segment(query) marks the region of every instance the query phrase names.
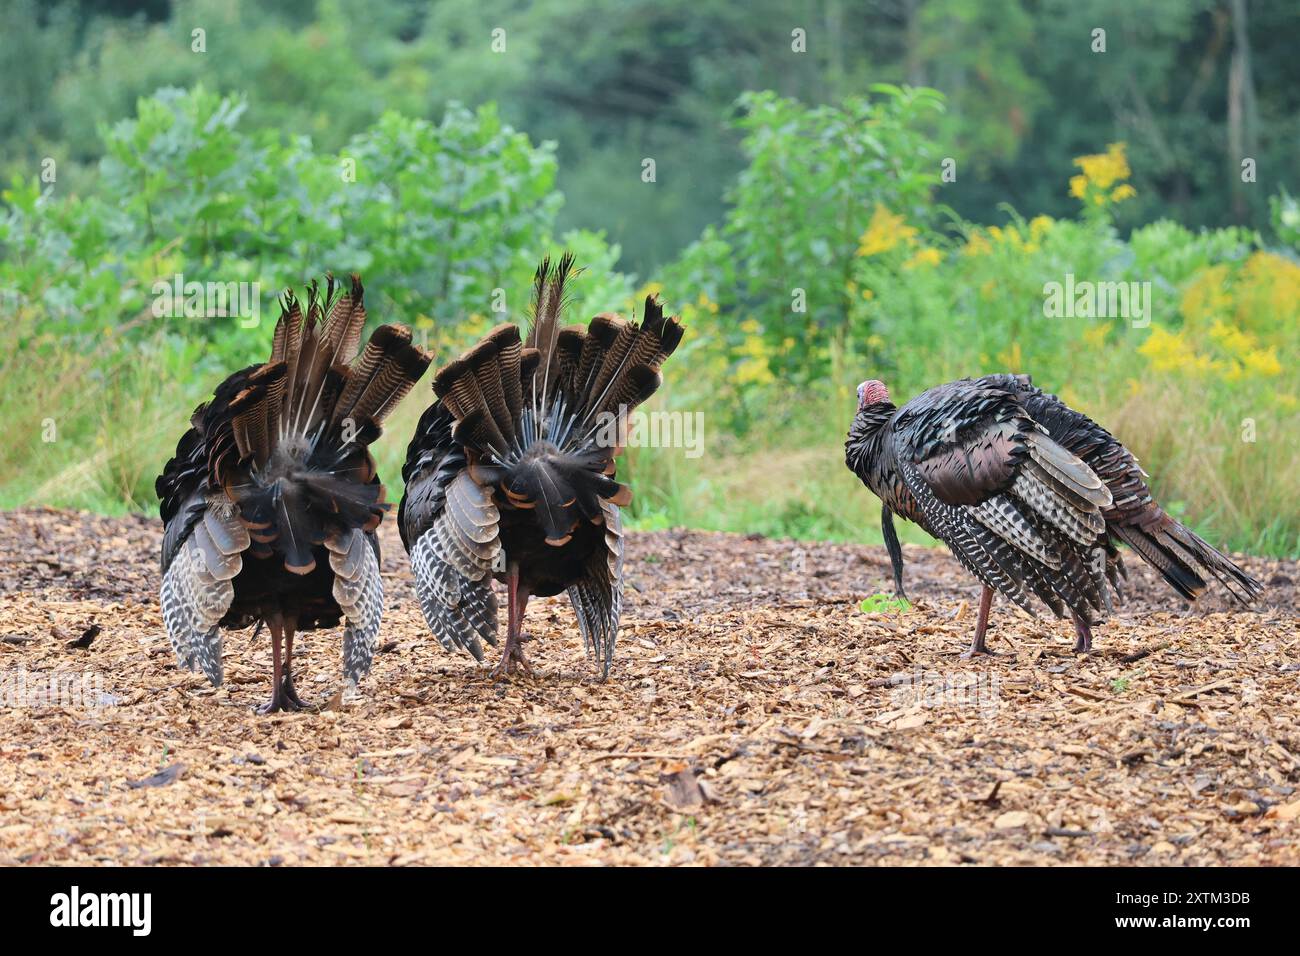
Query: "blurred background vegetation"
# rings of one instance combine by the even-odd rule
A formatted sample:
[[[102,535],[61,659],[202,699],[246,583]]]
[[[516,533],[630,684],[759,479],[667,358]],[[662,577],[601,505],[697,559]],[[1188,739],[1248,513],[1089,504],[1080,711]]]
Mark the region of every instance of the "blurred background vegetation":
[[[679,524],[810,538],[877,540],[877,505],[841,463],[858,380],[882,377],[901,398],[951,377],[1021,370],[1111,427],[1144,460],[1165,503],[1214,541],[1274,555],[1300,552],[1295,358],[1300,354],[1300,209],[1295,200],[1300,119],[1300,60],[1293,52],[1300,16],[1291,0],[879,0],[753,1],[513,0],[152,0],[4,1],[0,43],[0,506],[45,503],[112,511],[153,509],[152,482],[194,407],[227,371],[265,356],[276,291],[328,270],[364,273],[372,318],[409,322],[444,359],[504,318],[522,315],[531,270],[542,253],[569,246],[584,265],[573,321],[658,291],[691,329],[655,407],[705,412],[706,456],[688,460],[680,449],[629,449],[641,527]],[[229,317],[155,317],[153,287],[182,273],[186,280],[262,283],[261,327]],[[1077,280],[1151,282],[1152,320],[1044,317],[1044,283]],[[379,454],[391,486],[426,391],[391,420]],[[507,316],[493,311],[496,288],[506,289]]]

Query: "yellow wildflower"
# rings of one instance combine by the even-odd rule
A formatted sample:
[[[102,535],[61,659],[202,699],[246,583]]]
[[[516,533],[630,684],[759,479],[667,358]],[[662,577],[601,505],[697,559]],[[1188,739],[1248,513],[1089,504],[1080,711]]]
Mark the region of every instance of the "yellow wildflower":
[[[763,385],[770,384],[774,379],[765,359],[746,359],[739,363],[734,374],[734,380],[736,384],[741,386],[750,385]]]
[[[1088,184],[1102,190],[1107,190],[1116,182],[1127,179],[1131,173],[1125,154],[1126,145],[1122,142],[1109,144],[1106,153],[1081,156],[1074,160],[1074,164],[1082,169],[1084,178]]]
[[[990,254],[992,247],[987,238],[979,230],[971,233],[963,249],[963,254],[974,257]]]
[[[906,224],[904,218],[891,212],[881,205],[877,204],[867,228],[860,238],[856,256],[867,257],[890,251],[903,241],[912,246],[918,230]]]
[[[1274,350],[1270,348],[1259,348],[1250,350],[1243,358],[1243,363],[1247,369],[1257,374],[1265,376],[1274,376],[1280,374],[1282,370],[1281,365]]]
[[[1029,225],[1030,239],[1036,242],[1040,241],[1051,229],[1054,225],[1054,221],[1051,217],[1044,215],[1039,215],[1030,220]]]
[[[1240,270],[1236,287],[1235,317],[1237,326],[1262,330],[1281,330],[1295,327],[1300,321],[1300,265],[1272,252],[1256,251],[1247,260]]]
[[[1084,332],[1083,337],[1085,343],[1091,346],[1098,347],[1103,346],[1108,335],[1113,326],[1113,322],[1107,322],[1102,324],[1092,326]]]
[[[1137,350],[1150,360],[1153,368],[1158,371],[1208,371],[1220,365],[1207,356],[1199,356],[1183,332],[1171,333],[1160,327],[1153,325],[1151,335]]]
[[[741,322],[739,328],[747,335],[736,350],[741,359],[736,368],[734,381],[739,385],[761,385],[770,383],[775,379],[770,370],[768,361],[769,351],[767,345],[761,336],[762,327],[758,321],[752,318]]]
[[[1186,364],[1193,355],[1191,348],[1183,339],[1181,333],[1171,333],[1156,325],[1147,340],[1138,347],[1138,352],[1146,356],[1157,370],[1166,370],[1175,369]]]
[[[942,254],[939,250],[932,248],[922,248],[916,252],[913,256],[903,263],[903,268],[908,269],[913,269],[922,266],[936,266],[941,263],[943,258]]]
[[[1102,208],[1131,198],[1137,194],[1132,186],[1122,181],[1129,179],[1131,172],[1126,156],[1125,143],[1111,143],[1105,153],[1079,156],[1072,162],[1083,171],[1069,179],[1069,195],[1084,202]]]
[[[642,288],[635,294],[634,301],[642,302],[648,297],[652,297],[660,295],[663,290],[662,283],[657,281],[651,281],[644,284]]]
[[[1189,326],[1204,328],[1204,320],[1209,319],[1213,320],[1227,313],[1232,303],[1232,297],[1227,287],[1228,267],[1222,263],[1201,270],[1188,286],[1181,300],[1180,309]]]
[[[1254,349],[1256,344],[1254,337],[1238,328],[1216,319],[1211,326],[1210,335],[1224,350],[1239,357],[1243,357]]]

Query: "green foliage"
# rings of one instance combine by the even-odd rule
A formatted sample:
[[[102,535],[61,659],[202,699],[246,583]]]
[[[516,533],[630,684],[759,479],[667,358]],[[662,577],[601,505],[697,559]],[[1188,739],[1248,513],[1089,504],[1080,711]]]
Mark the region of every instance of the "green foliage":
[[[1279,194],[1270,198],[1271,223],[1280,240],[1295,250],[1300,251],[1300,202],[1290,195],[1284,187]]]
[[[505,126],[491,105],[473,111],[452,104],[439,124],[387,114],[334,153],[316,151],[307,137],[241,129],[246,101],[197,88],[167,89],[139,102],[137,115],[101,129],[106,148],[95,191],[73,196],[31,178],[14,181],[0,210],[0,306],[6,315],[6,379],[2,407],[13,437],[0,448],[0,477],[6,505],[34,500],[107,507],[152,506],[152,481],[191,408],[230,370],[266,355],[269,324],[231,315],[194,319],[158,306],[158,291],[184,281],[260,283],[260,317],[274,318],[278,292],[334,269],[364,272],[370,315],[414,324],[445,357],[467,344],[470,333],[523,312],[532,268],[553,243],[551,233],[561,198],[554,190],[554,151]],[[587,291],[622,302],[630,298],[631,282],[611,268],[619,253],[597,233],[565,236],[601,274]],[[89,388],[102,389],[112,382],[111,395],[92,402]],[[393,468],[399,440],[380,454]],[[56,440],[46,438],[45,419],[53,420]],[[488,318],[499,304],[507,314]],[[498,303],[497,288],[511,296]]]
[[[911,604],[906,598],[882,593],[876,593],[862,600],[858,606],[860,611],[867,614],[886,613],[902,613],[910,610]]]
[[[1242,261],[1259,243],[1259,237],[1248,230],[1233,227],[1195,232],[1169,220],[1162,219],[1133,231],[1128,243],[1133,255],[1130,271],[1136,275],[1148,276],[1164,291],[1175,290],[1201,271],[1218,262]]]
[[[138,115],[102,130],[106,146],[98,191],[87,197],[56,198],[54,190],[19,180],[4,196],[8,204],[0,235],[7,259],[0,274],[23,295],[39,290],[51,316],[68,322],[113,324],[148,305],[153,281],[179,271],[196,280],[262,282],[268,308],[279,290],[344,262],[373,281],[384,309],[407,322],[426,312],[437,320],[454,321],[489,310],[492,290],[538,253],[538,239],[548,234],[561,199],[554,191],[555,160],[550,146],[537,146],[504,124],[490,105],[474,111],[452,104],[438,125],[385,113],[372,128],[354,136],[338,154],[318,153],[304,136],[285,139],[270,131],[244,132],[238,127],[246,102],[197,87],[190,91],[166,89],[140,102]],[[235,334],[230,328],[204,328],[210,338]],[[586,242],[590,253],[602,246],[598,236]]]
[[[739,102],[745,114],[738,124],[745,134],[742,146],[750,162],[734,189],[723,232],[736,268],[731,294],[759,322],[772,352],[768,363],[772,370],[803,379],[826,373],[831,350],[848,331],[842,322],[857,239],[866,228],[878,204],[916,219],[930,216],[930,191],[938,181],[938,156],[922,125],[928,115],[942,111],[942,97],[934,91],[876,85],[876,100],[852,98],[839,107],[811,107],[767,93],[745,95]]]
[[[8,424],[0,452],[0,507],[36,502],[109,509],[153,509],[152,482],[192,409],[228,371],[266,355],[268,329],[218,315],[204,322],[155,311],[157,284],[174,280],[261,283],[261,315],[274,317],[277,292],[330,270],[364,272],[372,321],[407,321],[446,359],[499,321],[521,317],[538,257],[571,247],[585,270],[574,289],[574,320],[605,310],[640,312],[644,295],[659,291],[689,329],[651,409],[706,413],[706,455],[687,459],[680,449],[629,448],[626,467],[637,489],[629,519],[639,527],[690,526],[832,540],[877,540],[878,505],[841,463],[843,437],[854,410],[854,385],[867,377],[886,379],[899,401],[943,380],[993,371],[1021,371],[1111,427],[1148,464],[1158,495],[1212,540],[1273,554],[1300,552],[1300,521],[1289,477],[1296,472],[1297,395],[1282,370],[1300,350],[1300,267],[1295,260],[1295,202],[1283,191],[1272,202],[1279,248],[1255,231],[1237,227],[1198,231],[1165,219],[1121,233],[1118,189],[1083,191],[1089,206],[1072,217],[1024,216],[1002,206],[998,225],[970,222],[941,204],[949,185],[936,182],[946,115],[934,91],[885,86],[836,106],[808,106],[770,92],[743,96],[736,125],[748,163],[729,192],[725,215],[643,284],[618,267],[624,250],[603,231],[563,228],[558,148],[515,131],[492,106],[448,106],[437,122],[388,111],[363,128],[319,145],[307,134],[255,125],[256,100],[200,86],[164,89],[139,101],[135,115],[102,125],[97,170],[48,184],[28,173],[13,179],[0,212],[0,415]],[[1046,289],[1067,277],[1151,284],[1150,322],[1046,315]],[[391,487],[423,398],[419,394],[400,407],[376,453]],[[1078,171],[1067,162],[1052,172],[1062,186]],[[1122,146],[1100,157],[1118,170]],[[904,541],[925,541],[915,529],[902,528]],[[800,288],[808,310],[792,308]]]
[[[138,100],[161,88],[204,85],[222,95],[246,93],[251,127],[310,138],[319,150],[334,152],[388,111],[436,122],[449,99],[476,106],[496,100],[511,125],[560,144],[558,186],[568,198],[557,228],[604,229],[625,254],[622,268],[650,275],[723,215],[723,189],[745,165],[727,118],[739,94],[762,88],[815,105],[837,103],[881,81],[942,89],[952,108],[933,123],[943,154],[958,159],[958,183],[943,196],[966,220],[994,222],[998,203],[1010,202],[1028,215],[1073,216],[1075,208],[1058,175],[1074,156],[1120,138],[1130,143],[1138,196],[1119,221],[1124,229],[1167,215],[1191,227],[1239,224],[1263,232],[1269,225],[1267,198],[1295,180],[1294,145],[1300,132],[1300,62],[1293,56],[1294,4],[1213,0],[1092,0],[920,0],[864,6],[825,0],[591,0],[441,0],[433,5],[412,0],[154,0],[151,4],[9,0],[0,46],[0,181],[29,176],[45,156],[59,160],[61,182],[87,192],[103,150],[96,129],[131,115]],[[1259,185],[1241,183],[1237,165],[1244,154],[1258,161]],[[656,183],[640,183],[640,161],[649,156],[659,163]],[[1106,53],[1092,52],[1092,30],[1107,29]],[[1233,63],[1250,64],[1249,82],[1233,82]],[[193,29],[206,30],[204,52],[194,50]],[[494,30],[503,30],[504,49],[493,49]]]
[[[993,372],[1021,372],[1112,428],[1146,464],[1161,499],[1188,502],[1186,519],[1211,539],[1245,549],[1290,553],[1300,550],[1300,514],[1284,477],[1300,466],[1295,445],[1284,438],[1300,426],[1295,385],[1284,378],[1284,356],[1300,355],[1300,264],[1264,247],[1261,236],[1240,228],[1194,231],[1165,220],[1135,230],[1126,242],[1112,223],[1127,184],[1085,189],[1090,208],[1078,219],[1023,218],[1007,206],[1004,224],[983,226],[950,215],[943,229],[923,178],[904,190],[893,176],[861,182],[857,223],[836,231],[835,204],[818,205],[817,187],[796,202],[819,210],[806,220],[779,205],[785,195],[797,196],[826,147],[801,152],[812,170],[792,172],[782,157],[798,153],[811,128],[832,110],[758,98],[780,110],[761,131],[721,233],[709,231],[661,274],[696,331],[695,363],[712,387],[693,381],[668,396],[709,408],[715,425],[708,456],[694,463],[661,455],[637,467],[653,475],[654,492],[638,491],[645,521],[847,540],[875,535],[878,508],[842,468],[839,448],[854,410],[854,387],[865,378],[883,378],[899,402],[941,381]],[[1121,283],[1145,296],[1142,313],[1050,315],[1050,289],[1074,282]],[[782,310],[780,283],[821,288],[821,298],[806,316]],[[927,154],[924,117],[910,116],[906,155]],[[1125,178],[1122,145],[1099,158],[1107,174]]]
[[[284,140],[271,132],[244,134],[235,128],[246,107],[241,100],[217,96],[199,87],[192,91],[166,90],[140,103],[138,118],[124,120],[105,133],[108,155],[101,170],[106,190],[124,197],[115,237],[122,248],[137,248],[179,241],[174,254],[193,271],[219,275],[224,281],[261,279],[274,290],[320,273],[332,263],[347,262],[376,286],[386,307],[408,322],[427,310],[432,319],[454,321],[488,310],[491,293],[529,250],[527,244],[548,231],[560,201],[554,190],[555,163],[550,146],[533,147],[526,136],[504,125],[491,105],[472,111],[452,103],[439,125],[385,113],[372,128],[352,137],[337,154],[317,153],[305,136]]]

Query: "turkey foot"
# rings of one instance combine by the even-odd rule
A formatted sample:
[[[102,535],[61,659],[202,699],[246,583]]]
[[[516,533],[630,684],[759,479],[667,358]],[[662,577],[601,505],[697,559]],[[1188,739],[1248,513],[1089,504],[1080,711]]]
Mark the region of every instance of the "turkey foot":
[[[523,652],[522,644],[532,638],[528,635],[520,634],[517,640],[507,638],[501,660],[492,672],[492,677],[509,676],[517,672],[521,672],[530,677],[533,676],[533,672]]]
[[[275,687],[270,700],[257,708],[256,713],[263,716],[281,712],[291,712],[303,709],[301,703],[289,699],[285,693],[285,684],[281,683]]]
[[[283,615],[277,611],[266,619],[272,634],[273,688],[271,699],[256,710],[259,715],[302,710],[304,706],[298,698],[292,682],[291,671],[293,629],[296,625],[296,618],[291,618],[287,624]],[[282,649],[285,653],[282,660]]]
[[[501,660],[492,673],[493,679],[503,675],[510,676],[517,669],[532,677],[532,671],[523,652],[522,644],[530,638],[522,630],[522,623],[529,596],[528,589],[520,585],[518,564],[512,563],[508,566],[507,579],[508,607],[507,635]]]
[[[966,660],[971,660],[978,656],[985,656],[993,658],[1000,657],[1009,657],[1014,656],[1013,652],[1007,651],[996,651],[988,648],[983,643],[977,648],[973,643],[971,647],[960,653],[959,658]]]
[[[291,676],[286,675],[280,684],[277,691],[272,694],[271,700],[257,708],[257,714],[264,715],[280,712],[316,711],[318,708],[301,700],[298,696]]]
[[[305,702],[297,695],[295,686],[291,675],[286,675],[281,686],[281,697],[286,703],[284,710],[316,710],[315,705]]]

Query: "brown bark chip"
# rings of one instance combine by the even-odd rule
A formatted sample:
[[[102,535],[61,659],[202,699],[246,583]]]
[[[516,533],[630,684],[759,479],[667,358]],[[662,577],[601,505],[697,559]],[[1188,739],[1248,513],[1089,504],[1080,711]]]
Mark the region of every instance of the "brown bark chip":
[[[999,599],[994,606],[989,646],[1008,655],[962,661],[973,620],[955,612],[979,592],[946,553],[907,546],[905,583],[915,602],[909,611],[860,612],[862,597],[893,588],[884,549],[803,543],[796,563],[789,542],[702,532],[629,534],[627,606],[610,680],[601,683],[563,597],[529,603],[531,677],[497,682],[467,654],[446,653],[426,631],[392,521],[381,528],[387,602],[381,653],[357,700],[340,695],[341,632],[306,632],[295,645],[296,687],[305,699],[337,709],[260,718],[252,711],[270,695],[270,642],[244,631],[226,633],[224,687],[176,668],[157,608],[159,523],[45,510],[0,513],[0,863],[263,864],[1300,864],[1300,641],[1292,562],[1245,558],[1248,571],[1272,585],[1256,612],[1235,611],[1213,592],[1191,611],[1143,568],[1133,568],[1129,599],[1096,634],[1097,654],[1073,656],[1070,623],[1030,619]]]

